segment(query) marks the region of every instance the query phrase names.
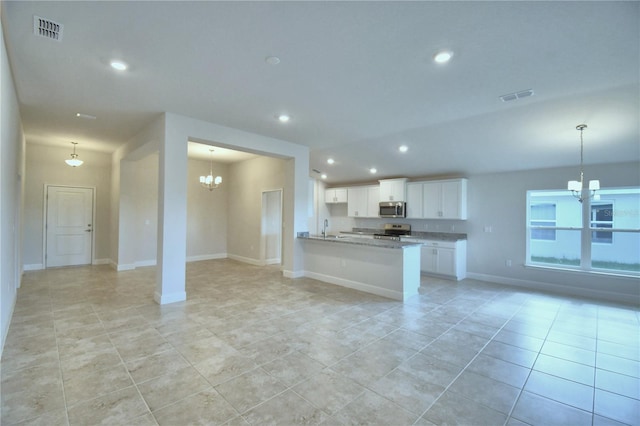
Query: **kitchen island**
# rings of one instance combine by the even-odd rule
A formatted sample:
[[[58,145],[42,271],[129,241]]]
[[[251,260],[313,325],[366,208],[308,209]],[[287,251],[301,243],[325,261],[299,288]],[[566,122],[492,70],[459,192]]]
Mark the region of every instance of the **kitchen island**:
[[[305,276],[322,281],[402,301],[417,295],[420,284],[420,260],[421,244],[386,240],[379,240],[339,236],[312,236],[298,236],[303,242]]]

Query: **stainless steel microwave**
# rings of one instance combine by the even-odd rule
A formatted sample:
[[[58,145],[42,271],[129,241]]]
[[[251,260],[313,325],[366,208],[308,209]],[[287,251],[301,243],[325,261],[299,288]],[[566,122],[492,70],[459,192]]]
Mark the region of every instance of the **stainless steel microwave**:
[[[385,218],[402,218],[406,217],[406,202],[379,202],[379,216]]]

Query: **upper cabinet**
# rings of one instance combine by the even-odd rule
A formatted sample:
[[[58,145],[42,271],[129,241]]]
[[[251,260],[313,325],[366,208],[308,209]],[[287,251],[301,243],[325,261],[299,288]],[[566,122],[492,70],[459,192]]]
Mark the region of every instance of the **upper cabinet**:
[[[423,218],[423,182],[411,182],[406,185],[406,217],[419,219]]]
[[[422,218],[429,219],[454,219],[467,220],[467,179],[454,179],[451,180],[423,182],[422,207]]]
[[[347,188],[330,188],[325,190],[325,203],[347,203],[348,197]]]
[[[406,186],[407,178],[399,178],[397,179],[388,179],[379,181],[380,187],[379,202],[401,202],[406,201]]]
[[[363,186],[361,187],[352,187],[348,188],[348,194],[347,215],[350,217],[378,217],[378,186]]]

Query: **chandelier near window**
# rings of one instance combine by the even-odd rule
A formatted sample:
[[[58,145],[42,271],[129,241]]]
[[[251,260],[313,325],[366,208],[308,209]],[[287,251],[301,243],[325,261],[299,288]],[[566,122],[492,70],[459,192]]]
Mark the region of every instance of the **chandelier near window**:
[[[585,124],[580,124],[575,128],[580,131],[580,142],[581,146],[580,155],[580,181],[573,180],[568,182],[568,190],[571,191],[572,195],[578,199],[578,201],[582,203],[586,199],[599,199],[599,195],[596,195],[596,191],[600,189],[600,184],[599,180],[590,180],[588,186],[588,191],[585,195],[583,167],[583,130],[588,126]]]
[[[210,148],[210,171],[208,176],[200,176],[199,181],[202,186],[210,191],[219,187],[222,182],[221,176],[213,177],[213,154],[214,150]]]
[[[71,142],[72,145],[73,143],[73,152],[70,159],[65,160],[66,164],[72,167],[77,167],[83,164],[83,161],[78,158],[78,154],[76,154],[76,148],[77,142]]]

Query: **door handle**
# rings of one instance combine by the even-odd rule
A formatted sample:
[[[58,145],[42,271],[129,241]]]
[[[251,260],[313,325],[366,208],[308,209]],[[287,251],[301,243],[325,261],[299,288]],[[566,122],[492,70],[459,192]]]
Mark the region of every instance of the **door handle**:
[[[86,232],[92,232],[92,230],[91,229],[87,229],[87,230],[84,231]]]

